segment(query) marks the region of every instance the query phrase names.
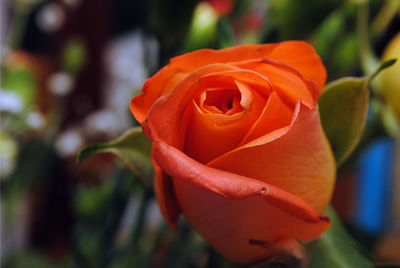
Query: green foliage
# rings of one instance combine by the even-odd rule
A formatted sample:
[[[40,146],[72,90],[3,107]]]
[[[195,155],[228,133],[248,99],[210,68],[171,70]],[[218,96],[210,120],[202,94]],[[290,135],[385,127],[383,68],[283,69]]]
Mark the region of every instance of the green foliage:
[[[367,77],[359,78],[347,77],[336,80],[327,85],[324,90],[318,101],[319,108],[322,126],[333,150],[337,164],[339,165],[343,163],[355,149],[361,138],[366,121],[369,99],[369,95],[368,84],[378,73],[394,64],[396,60],[390,60],[383,63],[374,73]]]
[[[233,45],[234,36],[232,26],[226,17],[221,17],[218,19],[217,26],[217,35],[220,47],[223,48],[229,47]]]
[[[79,267],[110,267],[110,263],[114,261],[117,256],[116,252],[118,248],[118,237],[121,231],[121,227],[129,200],[133,194],[137,194],[139,191],[132,192],[132,188],[128,185],[133,183],[141,188],[136,190],[143,191],[144,186],[140,182],[140,180],[135,180],[135,176],[126,168],[121,171],[115,178],[112,177],[98,185],[86,186],[81,186],[74,200],[74,210],[77,216],[74,231],[74,243],[76,262]]]
[[[4,201],[3,207],[4,209],[4,221],[12,220],[15,216],[16,211],[15,209],[19,207],[23,199],[22,198],[33,185],[50,179],[53,175],[54,169],[48,168],[55,165],[56,160],[54,159],[55,153],[50,144],[42,141],[31,141],[28,145],[20,149],[18,156],[15,172],[10,175],[7,180],[3,180],[0,189],[2,201]],[[4,142],[0,145],[4,146]]]
[[[81,68],[85,62],[86,58],[86,53],[84,44],[80,39],[76,38],[71,38],[73,39],[69,40],[67,44],[66,44],[62,53],[62,59],[63,69],[68,72],[74,74],[78,72]]]
[[[335,78],[342,77],[357,68],[357,62],[359,61],[358,46],[357,37],[351,34],[348,34],[341,37],[339,42],[335,43],[335,46],[333,46],[331,51],[328,52],[330,57],[330,73],[327,75],[331,78]]]
[[[382,63],[377,70],[373,73],[371,75],[369,78],[369,80],[371,80],[375,78],[380,72],[387,68],[392,66],[393,65],[397,62],[397,59],[392,59],[388,60]]]
[[[280,35],[278,39],[282,40],[295,39],[303,39],[312,32],[316,25],[320,25],[333,9],[334,10],[340,6],[342,1],[338,0],[325,0],[327,1],[309,0],[306,5],[301,1],[274,0],[272,3],[272,18],[278,29]]]
[[[162,51],[162,62],[167,62],[171,56],[177,52],[179,47],[183,45],[182,42],[187,34],[190,27],[194,9],[198,1],[194,0],[179,1],[177,0],[151,0],[147,2],[149,6],[147,20],[150,28],[159,38]]]
[[[366,268],[373,267],[372,263],[364,256],[360,252],[358,247],[342,226],[333,209],[329,207],[327,214],[330,218],[332,222],[332,226],[325,232],[319,240],[308,245],[309,259],[310,261],[307,268]]]
[[[53,267],[49,259],[45,258],[45,256],[36,253],[25,251],[21,251],[15,253],[8,256],[7,256],[6,260],[2,263],[2,267],[7,268],[24,268],[28,267],[39,268],[49,268]]]
[[[345,19],[345,15],[340,8],[337,12],[333,12],[330,16],[325,19],[312,38],[312,42],[318,54],[325,56],[329,56],[327,55],[330,54],[333,44],[337,41],[339,36],[343,34],[344,30]]]
[[[385,130],[388,134],[394,137],[399,137],[400,135],[400,123],[392,107],[386,103],[383,103],[382,100],[377,99],[373,99],[371,102],[371,107],[375,113],[380,117],[381,123]]]
[[[145,136],[139,127],[136,127],[129,130],[120,137],[113,141],[101,144],[92,144],[85,147],[78,153],[77,160],[80,163],[85,159],[97,153],[104,152],[112,153],[119,157],[126,165],[148,185],[152,186],[153,169],[151,157],[151,150],[152,144]]]
[[[397,118],[396,114],[390,106],[383,106],[381,111],[382,121],[383,124],[387,132],[394,137],[399,137],[400,135],[400,123]]]
[[[109,198],[113,189],[114,183],[112,180],[109,180],[97,187],[81,187],[78,191],[75,200],[75,210],[80,216],[84,216],[89,217],[98,216],[98,220],[103,216],[102,213],[108,206]]]
[[[359,141],[365,124],[368,106],[369,94],[367,87],[367,79],[363,78],[351,78],[349,77],[337,80],[327,85],[324,91],[318,101],[322,125],[333,150],[337,164],[342,164],[355,148]]]
[[[7,90],[14,92],[20,96],[23,103],[23,105],[27,106],[31,104],[34,98],[37,82],[33,74],[30,70],[22,68],[14,69],[10,70],[5,68],[4,67],[2,75],[1,88]]]

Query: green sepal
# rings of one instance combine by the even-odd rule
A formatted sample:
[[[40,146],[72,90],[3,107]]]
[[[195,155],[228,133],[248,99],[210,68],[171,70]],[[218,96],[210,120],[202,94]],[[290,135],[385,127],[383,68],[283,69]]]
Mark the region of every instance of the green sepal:
[[[369,76],[360,78],[350,77],[341,78],[330,83],[325,87],[318,101],[320,117],[323,128],[332,148],[338,166],[344,162],[358,145],[366,122],[369,99],[369,94],[368,85],[373,78],[381,71],[395,63],[394,59],[383,63],[374,73]]]
[[[307,268],[318,268],[322,267],[327,268],[370,268],[374,267],[372,262],[362,254],[359,247],[355,241],[349,236],[340,222],[332,208],[328,208],[326,212],[332,222],[331,227],[317,240],[308,244],[306,248],[309,258],[309,262]]]
[[[77,156],[77,162],[80,163],[87,158],[97,153],[106,152],[114,154],[120,158],[128,167],[148,185],[152,187],[153,181],[153,169],[151,157],[151,150],[152,144],[143,133],[140,127],[135,127],[126,132],[118,138],[108,143],[96,144],[91,144],[81,149]]]
[[[360,78],[346,77],[334,81],[326,86],[318,101],[320,115],[323,128],[333,150],[337,165],[339,165],[345,161],[357,145],[361,137],[365,124],[367,113],[369,97],[369,92],[367,88],[367,78]]]

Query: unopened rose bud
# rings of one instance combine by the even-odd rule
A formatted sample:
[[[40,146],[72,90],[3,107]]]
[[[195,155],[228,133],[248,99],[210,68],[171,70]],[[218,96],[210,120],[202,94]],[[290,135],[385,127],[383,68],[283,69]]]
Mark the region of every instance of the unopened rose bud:
[[[185,46],[184,51],[190,51],[201,48],[206,47],[211,41],[215,37],[217,22],[219,16],[217,12],[211,4],[206,2],[200,2],[196,7],[194,12],[192,21],[190,29],[187,37]]]
[[[325,83],[327,74],[324,65],[311,45],[299,41],[288,41],[275,44],[244,45],[218,50],[203,49],[172,58],[169,64],[145,82],[141,94],[133,98],[130,104],[132,113],[141,125],[145,134],[153,143],[151,156],[155,167],[154,186],[160,210],[171,227],[175,228],[182,213],[200,235],[222,254],[233,261],[247,265],[270,260],[283,253],[305,263],[306,256],[300,241],[306,242],[318,238],[331,224],[329,218],[319,214],[324,212],[330,202],[335,182],[335,160],[321,124],[317,103],[317,99]]]
[[[82,135],[78,129],[70,129],[63,132],[56,138],[55,143],[55,148],[58,154],[62,157],[71,157],[75,155],[78,151],[80,147],[84,144],[84,140]]]
[[[381,79],[381,92],[387,102],[391,107],[400,120],[400,31],[389,43],[385,50],[382,59],[383,63],[384,62],[391,59],[397,58],[397,61],[394,65],[382,72],[380,79]]]
[[[63,72],[59,72],[50,76],[48,81],[48,85],[52,93],[57,96],[64,96],[69,94],[72,90],[74,82],[72,78],[68,73]]]

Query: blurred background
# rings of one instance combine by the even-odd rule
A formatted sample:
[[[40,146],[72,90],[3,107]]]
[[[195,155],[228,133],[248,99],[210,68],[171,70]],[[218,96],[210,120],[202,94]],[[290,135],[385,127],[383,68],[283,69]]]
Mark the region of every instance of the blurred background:
[[[236,267],[213,250],[182,220],[178,231],[171,230],[160,216],[153,192],[113,155],[99,154],[78,165],[75,160],[78,150],[89,143],[111,141],[136,124],[128,109],[129,100],[140,91],[143,82],[176,55],[202,48],[222,48],[245,43],[268,43],[294,39],[305,40],[314,45],[327,67],[329,81],[345,76],[361,76],[371,74],[379,62],[400,56],[400,0],[311,0],[305,1],[285,0],[66,0],[0,0],[1,50],[0,124],[1,248],[0,267]],[[396,63],[392,70],[379,75],[371,87],[371,102],[365,134],[355,154],[340,167],[333,205],[346,227],[374,261],[383,262],[400,261],[400,81],[400,63]]]

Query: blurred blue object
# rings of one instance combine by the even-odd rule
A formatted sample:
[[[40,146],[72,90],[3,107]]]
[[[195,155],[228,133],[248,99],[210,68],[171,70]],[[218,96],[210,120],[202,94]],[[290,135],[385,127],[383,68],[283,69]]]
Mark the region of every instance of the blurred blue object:
[[[388,226],[389,222],[392,193],[392,187],[394,174],[395,160],[395,139],[389,138],[382,138],[373,142],[364,152],[358,164],[358,173],[356,185],[355,201],[354,205],[355,211],[355,223],[366,232],[373,234],[381,234]]]

